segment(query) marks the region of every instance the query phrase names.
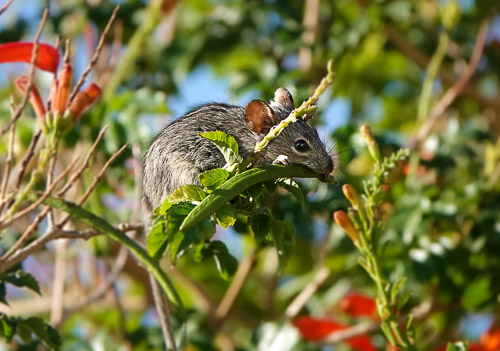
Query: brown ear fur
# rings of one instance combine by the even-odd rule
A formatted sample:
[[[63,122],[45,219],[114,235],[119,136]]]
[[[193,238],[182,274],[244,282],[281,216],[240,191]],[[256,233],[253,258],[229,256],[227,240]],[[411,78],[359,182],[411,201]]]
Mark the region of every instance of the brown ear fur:
[[[287,89],[280,87],[275,91],[274,96],[274,100],[284,106],[290,109],[294,109],[295,108],[293,98],[291,94]]]
[[[247,105],[245,109],[245,120],[249,129],[257,133],[267,133],[272,127],[276,123],[276,119],[272,110],[264,101],[260,100],[251,100]]]

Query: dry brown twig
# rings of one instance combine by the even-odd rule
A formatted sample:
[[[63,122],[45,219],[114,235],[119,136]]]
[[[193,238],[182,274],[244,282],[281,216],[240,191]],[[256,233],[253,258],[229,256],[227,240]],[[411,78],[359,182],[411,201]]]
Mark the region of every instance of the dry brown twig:
[[[7,0],[7,1],[4,5],[0,10],[0,15],[1,15],[6,11],[13,1],[14,0]]]
[[[11,132],[9,136],[8,154],[5,167],[4,174],[2,181],[0,196],[1,203],[0,206],[0,217],[5,203],[4,201],[8,183],[11,172],[14,152],[15,130],[16,124],[12,122],[11,128]],[[10,104],[11,112],[12,117],[15,107],[11,96],[11,106]]]
[[[110,125],[105,125],[101,130],[98,135],[87,155],[81,165],[75,173],[73,173],[66,185],[62,189],[57,192],[57,196],[63,196],[76,182],[80,177],[84,170],[88,168],[90,164],[90,161],[97,149],[98,145],[104,136]]]
[[[313,279],[295,298],[290,304],[287,308],[285,312],[285,316],[290,319],[295,317],[315,293],[318,289],[325,281],[331,273],[330,269],[326,267],[321,267],[316,273]]]
[[[35,209],[47,199],[51,195],[55,188],[64,178],[71,171],[74,166],[80,159],[80,155],[77,155],[72,161],[56,178],[45,191],[39,199],[21,211],[17,212],[14,216],[7,221],[0,224],[0,230],[8,226],[15,221],[28,214]]]
[[[72,91],[68,100],[68,106],[72,102],[84,82],[86,77],[90,72],[94,66],[98,59],[102,50],[104,43],[105,38],[110,30],[111,26],[115,19],[120,8],[119,3],[115,8],[105,28],[100,37],[98,44],[94,53],[91,59],[86,68],[80,77],[77,83],[74,87]]]
[[[449,107],[464,89],[472,77],[478,65],[482,55],[488,32],[491,22],[491,15],[482,21],[469,64],[461,76],[433,107],[428,117],[417,133],[416,142],[413,144],[416,146],[426,138],[433,128]]]
[[[32,90],[35,71],[36,66],[35,65],[38,53],[39,45],[39,40],[41,36],[43,29],[48,18],[49,12],[49,4],[46,0],[46,6],[40,23],[35,37],[31,60],[30,63],[30,69],[28,75],[28,82],[26,87],[26,91],[24,95],[20,104],[8,124],[0,130],[0,136],[4,135],[6,131],[10,129],[12,123],[16,123],[21,116],[24,109],[27,103]]]
[[[118,151],[113,154],[110,158],[104,165],[99,172],[94,178],[93,182],[91,184],[87,189],[84,194],[77,203],[78,206],[81,206],[85,202],[102,178],[109,167],[125,150],[129,144],[127,143],[121,147]],[[56,225],[62,228],[72,216],[68,214]]]

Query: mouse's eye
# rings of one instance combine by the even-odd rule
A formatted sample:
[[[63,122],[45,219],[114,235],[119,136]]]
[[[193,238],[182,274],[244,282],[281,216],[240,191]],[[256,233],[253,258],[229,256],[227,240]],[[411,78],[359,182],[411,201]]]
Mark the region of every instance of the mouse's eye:
[[[295,140],[294,147],[298,152],[305,152],[309,150],[309,146],[307,142],[305,140],[301,139],[300,139],[296,141]]]

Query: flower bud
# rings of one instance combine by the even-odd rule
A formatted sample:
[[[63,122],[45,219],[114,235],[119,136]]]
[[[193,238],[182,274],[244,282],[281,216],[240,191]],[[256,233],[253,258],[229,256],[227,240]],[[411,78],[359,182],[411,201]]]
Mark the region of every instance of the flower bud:
[[[73,118],[73,121],[76,123],[83,112],[99,98],[101,94],[101,90],[95,83],[91,83],[84,91],[78,93],[75,98],[70,104],[68,108],[68,111]]]
[[[59,74],[58,79],[59,83],[57,89],[55,93],[55,99],[53,102],[52,109],[54,112],[58,112],[62,114],[66,108],[68,98],[70,91],[70,87],[72,75],[72,68],[70,64],[65,63],[62,68]]]
[[[334,219],[337,224],[338,225],[343,229],[345,230],[348,235],[355,244],[357,244],[359,240],[359,235],[357,230],[351,220],[345,212],[340,210],[341,211],[336,211],[334,214]]]
[[[360,200],[359,196],[357,192],[352,185],[348,184],[344,184],[342,188],[343,192],[345,196],[350,202],[352,206],[356,209],[357,209],[360,202]]]
[[[46,111],[38,90],[36,86],[32,85],[29,97],[29,101],[35,112],[35,113],[40,121],[44,121]],[[25,76],[22,76],[15,81],[17,86],[22,93],[26,94],[27,87],[29,78]]]
[[[374,160],[378,163],[380,162],[380,153],[375,139],[369,126],[365,125],[361,125],[360,130],[360,132],[368,147],[370,154]]]

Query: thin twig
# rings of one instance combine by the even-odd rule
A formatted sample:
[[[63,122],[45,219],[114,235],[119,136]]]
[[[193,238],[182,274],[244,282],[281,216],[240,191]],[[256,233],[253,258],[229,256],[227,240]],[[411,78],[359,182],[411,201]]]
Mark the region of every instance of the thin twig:
[[[236,273],[228,289],[221,302],[218,306],[215,312],[214,316],[216,320],[214,324],[218,327],[222,324],[222,322],[226,317],[234,303],[254,265],[256,260],[257,253],[254,250],[252,253],[244,258],[240,264]]]
[[[81,175],[85,169],[89,167],[90,163],[90,160],[94,154],[100,141],[101,141],[109,127],[109,125],[105,125],[101,130],[98,135],[87,155],[82,164],[78,169],[71,177],[67,183],[62,189],[58,191],[57,196],[62,196],[74,185],[76,181]]]
[[[14,189],[19,189],[20,186],[28,165],[35,153],[35,148],[41,136],[42,131],[39,127],[33,135],[29,145],[26,151],[23,159],[21,163],[21,167],[18,174],[14,187]]]
[[[93,56],[92,57],[86,68],[80,77],[78,81],[70,95],[68,101],[68,105],[72,102],[84,82],[86,77],[90,72],[98,59],[104,44],[105,37],[106,37],[111,27],[111,26],[115,19],[119,9],[121,5],[117,4],[104,30],[101,35],[97,46]]]
[[[87,240],[98,235],[102,235],[102,233],[94,229],[74,230],[63,230],[57,227],[54,227],[49,229],[42,235],[26,246],[14,253],[11,257],[4,261],[0,268],[0,272],[3,272],[20,262],[24,261],[28,257],[42,248],[48,243],[52,241],[65,238],[70,239],[80,239]],[[119,229],[123,232],[141,230],[140,227],[135,224],[122,223],[117,226],[124,229]]]
[[[321,341],[321,344],[333,344],[341,342],[359,335],[366,334],[379,329],[379,325],[374,322],[365,322],[342,330],[334,332],[328,335],[325,339]]]
[[[28,214],[39,206],[46,198],[50,196],[55,188],[59,183],[71,170],[74,166],[76,162],[80,159],[79,155],[74,158],[70,164],[63,170],[53,182],[45,191],[41,197],[35,202],[18,213],[7,221],[0,224],[0,230],[10,225],[11,223]]]
[[[0,15],[1,15],[6,11],[13,1],[14,0],[7,0],[7,1],[4,5],[0,10]]]
[[[111,271],[107,276],[105,281],[96,289],[88,294],[85,299],[70,308],[65,310],[64,314],[60,320],[58,324],[62,324],[69,317],[76,312],[83,308],[87,306],[91,303],[101,298],[112,286],[116,281],[119,275],[122,271],[125,266],[127,260],[128,254],[128,249],[122,246],[113,264],[113,267]]]
[[[125,150],[129,144],[127,143],[111,156],[111,157],[104,165],[96,176],[91,184],[87,189],[84,194],[77,203],[78,206],[81,206],[85,202],[102,178],[109,167]],[[57,225],[63,227],[66,222],[70,219],[71,215],[67,214]]]
[[[5,197],[6,191],[12,168],[12,166],[14,151],[15,131],[16,125],[14,122],[11,126],[11,132],[9,136],[8,155],[6,162],[1,188],[0,198],[2,201]],[[13,116],[14,106],[11,98],[11,112]],[[0,216],[3,209],[3,201],[0,210]]]
[[[7,125],[0,130],[0,136],[4,135],[7,130],[9,130],[12,123],[16,123],[21,116],[22,112],[24,109],[31,93],[36,66],[36,61],[38,53],[39,45],[39,40],[41,36],[43,29],[48,18],[49,12],[49,5],[47,0],[45,9],[37,32],[35,37],[33,49],[30,64],[30,68],[28,76],[28,81],[25,93],[21,102],[12,118]]]
[[[149,274],[151,287],[152,289],[155,305],[159,318],[163,336],[164,342],[165,340],[167,350],[177,351],[177,347],[170,319],[168,300],[164,294],[159,283],[152,274]]]
[[[2,264],[18,250],[27,240],[31,234],[37,227],[45,217],[50,210],[50,206],[46,206],[38,215],[35,219],[25,231],[18,240],[4,255],[0,257],[0,264]]]
[[[322,267],[322,268],[318,270],[313,279],[295,298],[288,307],[285,312],[285,316],[290,319],[296,316],[315,293],[322,284],[323,284],[330,274],[330,269],[326,267]]]
[[[428,117],[417,133],[417,144],[425,139],[441,117],[457,97],[461,93],[468,83],[476,70],[482,55],[487,36],[488,30],[490,26],[492,16],[490,15],[482,21],[473,51],[470,62],[466,69],[456,82],[442,97],[435,105],[432,109]]]

